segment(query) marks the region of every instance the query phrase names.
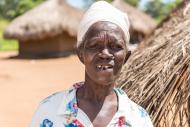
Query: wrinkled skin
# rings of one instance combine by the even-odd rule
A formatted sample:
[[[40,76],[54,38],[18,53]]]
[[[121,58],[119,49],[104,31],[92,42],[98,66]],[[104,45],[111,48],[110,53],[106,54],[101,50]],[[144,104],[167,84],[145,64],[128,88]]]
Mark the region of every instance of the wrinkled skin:
[[[77,92],[77,99],[78,105],[87,115],[90,119],[94,126],[95,127],[105,127],[109,123],[116,112],[118,107],[117,96],[113,90],[114,85],[123,65],[127,60],[130,54],[127,49],[125,40],[124,39],[124,34],[120,27],[110,22],[102,21],[94,24],[89,28],[85,36],[84,35],[83,43],[78,47],[77,52],[78,56],[81,61],[85,66],[85,80],[84,84]]]

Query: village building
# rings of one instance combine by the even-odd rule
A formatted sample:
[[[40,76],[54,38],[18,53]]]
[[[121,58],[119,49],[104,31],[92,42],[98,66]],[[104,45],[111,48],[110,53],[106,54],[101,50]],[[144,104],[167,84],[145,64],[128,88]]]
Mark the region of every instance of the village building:
[[[157,24],[155,20],[148,15],[134,7],[128,4],[122,0],[114,0],[112,3],[112,5],[121,10],[124,12],[126,12],[128,15],[130,23],[130,43],[133,44],[139,43],[147,36],[151,34],[154,29],[155,29]]]
[[[19,43],[19,56],[23,57],[27,56],[31,57],[35,56],[36,57],[54,57],[67,55],[69,53],[73,51],[76,41],[77,30],[79,23],[80,20],[83,14],[83,11],[68,4],[63,0],[48,0],[43,3],[37,7],[27,12],[21,16],[12,21],[8,27],[6,29],[4,33],[4,37],[7,38],[13,39],[17,39]]]
[[[64,0],[47,0],[37,7],[29,11],[13,20],[4,32],[4,37],[8,39],[17,39],[19,43],[19,57],[58,57],[67,55],[73,52],[77,39],[76,40],[78,26],[84,12],[82,9],[77,8],[70,5]],[[134,44],[139,42],[147,35],[151,33],[156,26],[156,24],[154,20],[144,13],[129,5],[122,0],[115,0],[112,4],[117,8],[127,13],[128,14],[131,26],[130,33],[130,43]]]

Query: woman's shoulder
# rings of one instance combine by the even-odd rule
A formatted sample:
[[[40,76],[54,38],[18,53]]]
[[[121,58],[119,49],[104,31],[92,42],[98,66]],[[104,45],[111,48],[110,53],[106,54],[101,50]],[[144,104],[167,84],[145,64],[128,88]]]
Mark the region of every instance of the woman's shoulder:
[[[56,111],[60,104],[67,99],[68,91],[70,90],[62,90],[64,91],[56,92],[43,99],[39,104],[35,113],[35,115],[40,116],[49,116],[47,115],[54,113],[52,114],[56,113]]]
[[[126,112],[127,115],[133,116],[134,117],[130,117],[130,121],[134,121],[134,122],[138,121],[138,122],[142,124],[140,125],[145,125],[142,127],[153,127],[151,120],[148,113],[147,112],[143,107],[138,104],[128,97],[126,92],[120,88],[117,88],[117,93],[119,94],[121,101],[122,101],[120,106],[122,106],[121,109],[125,112]]]
[[[37,108],[37,109],[34,114],[31,122],[30,127],[35,127],[40,125],[43,120],[49,119],[53,120],[58,117],[55,116],[58,116],[60,112],[64,112],[64,109],[66,109],[67,104],[75,95],[76,89],[80,86],[78,85],[80,84],[76,83],[74,85],[69,88],[69,89],[54,93],[50,95],[41,101]]]
[[[126,101],[126,104],[127,102],[131,110],[135,112],[142,117],[144,116],[148,116],[148,114],[146,110],[141,106],[128,97],[126,92],[124,90],[120,89],[117,90],[119,91],[121,95],[123,95]]]
[[[129,100],[131,111],[133,111],[135,118],[136,118],[135,121],[139,121],[143,127],[153,127],[153,125],[151,121],[150,117],[147,111],[141,106],[133,101],[134,100],[129,99]]]
[[[60,104],[73,98],[74,95],[75,97],[75,92],[77,88],[78,88],[82,85],[81,81],[80,83],[76,83],[74,84],[69,88],[65,90],[59,91],[61,92],[56,92],[43,99],[40,103],[38,107],[38,109],[45,108],[52,108],[56,109]]]
[[[126,92],[122,89],[120,88],[116,88],[116,90],[118,94],[118,95],[122,97],[122,101],[126,102],[123,104],[127,104],[133,111],[140,111],[142,114],[143,112],[146,113],[146,110],[138,104],[128,97]]]
[[[50,103],[55,104],[57,104],[55,102],[59,101],[61,99],[67,94],[67,90],[63,90],[65,91],[56,92],[50,95],[45,98],[40,102],[40,106],[43,105],[52,104]]]
[[[54,104],[55,105],[61,102],[62,100],[69,99],[69,97],[73,95],[75,90],[76,90],[77,86],[76,82],[74,85],[73,85],[68,89],[57,92],[54,93],[43,99],[40,103],[40,105],[45,105]]]

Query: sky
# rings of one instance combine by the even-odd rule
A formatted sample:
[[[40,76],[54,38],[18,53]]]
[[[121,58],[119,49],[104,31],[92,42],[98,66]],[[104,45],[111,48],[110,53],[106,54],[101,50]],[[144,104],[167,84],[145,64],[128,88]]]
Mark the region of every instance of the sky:
[[[85,2],[84,1],[86,0],[66,0],[67,2],[76,7],[82,8],[83,6],[84,8]],[[144,8],[142,7],[147,3],[145,2],[151,1],[153,0],[141,0],[140,5],[140,7]],[[176,0],[161,0],[166,3],[171,2]]]
[[[79,7],[80,8],[84,6],[85,5],[84,0],[66,0],[67,2],[76,7]]]

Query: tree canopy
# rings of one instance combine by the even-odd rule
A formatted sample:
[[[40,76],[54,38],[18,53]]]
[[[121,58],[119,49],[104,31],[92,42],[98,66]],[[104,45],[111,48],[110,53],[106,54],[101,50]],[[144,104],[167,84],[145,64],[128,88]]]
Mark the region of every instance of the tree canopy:
[[[159,22],[165,18],[175,7],[176,9],[177,4],[178,6],[180,2],[181,3],[182,0],[173,0],[173,2],[165,3],[164,4],[163,0],[153,0],[155,1],[150,1],[145,4],[145,9],[143,10],[154,18]]]
[[[12,19],[20,15],[21,15],[30,9],[34,7],[44,1],[45,0],[1,0],[0,3],[0,17],[3,18],[11,20]]]
[[[11,20],[20,15],[21,15],[27,11],[43,2],[44,0],[0,0],[0,18],[4,18],[10,20]],[[171,12],[171,10],[175,8],[182,0],[173,0],[172,2],[164,3],[163,0],[152,0],[146,2],[143,12],[144,11],[149,14],[158,21],[160,21],[167,15]],[[139,7],[141,0],[123,0],[133,6],[138,7]],[[84,0],[85,6],[82,8],[87,8],[94,2],[99,0]],[[105,1],[111,2],[114,0],[107,0]]]

